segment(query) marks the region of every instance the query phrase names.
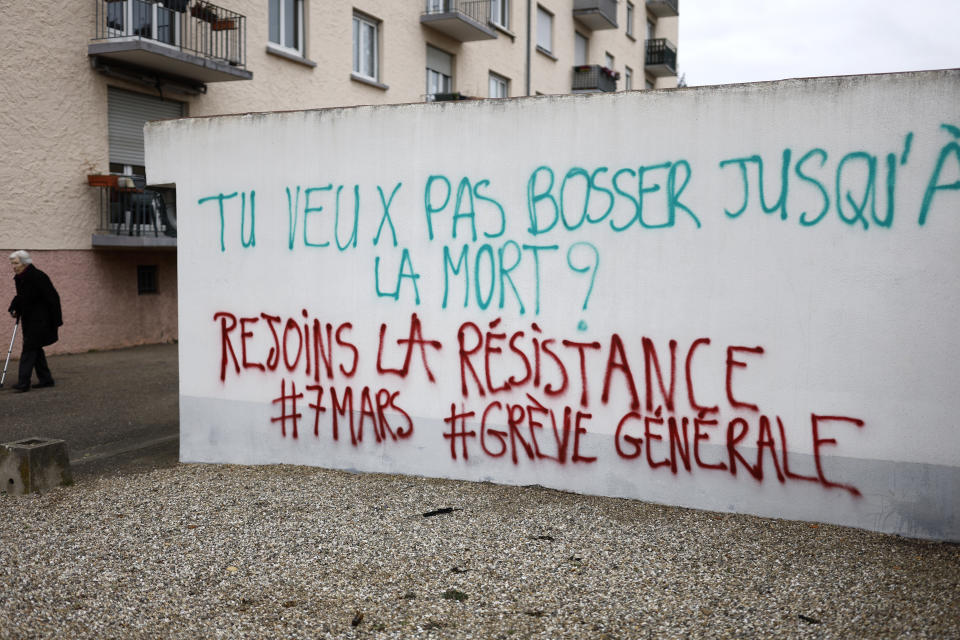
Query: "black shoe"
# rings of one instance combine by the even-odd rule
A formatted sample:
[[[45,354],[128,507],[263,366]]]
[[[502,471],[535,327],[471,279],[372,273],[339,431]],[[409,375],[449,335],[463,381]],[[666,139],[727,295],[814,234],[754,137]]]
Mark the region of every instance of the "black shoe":
[[[56,383],[52,380],[49,381],[45,382],[40,382],[34,385],[33,384],[33,388],[41,388],[54,387]]]
[[[23,385],[25,384],[14,384],[12,387],[13,390],[19,392],[26,392],[30,390],[30,386],[29,384]]]

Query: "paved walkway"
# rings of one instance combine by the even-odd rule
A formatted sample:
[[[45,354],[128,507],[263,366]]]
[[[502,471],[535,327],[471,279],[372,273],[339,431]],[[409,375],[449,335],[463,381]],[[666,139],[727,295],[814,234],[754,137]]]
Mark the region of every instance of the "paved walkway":
[[[32,437],[65,439],[75,473],[93,473],[169,466],[177,463],[179,422],[178,401],[178,356],[176,343],[47,357],[57,386],[18,393],[10,387],[17,382],[17,360],[11,360],[0,396],[0,443]]]

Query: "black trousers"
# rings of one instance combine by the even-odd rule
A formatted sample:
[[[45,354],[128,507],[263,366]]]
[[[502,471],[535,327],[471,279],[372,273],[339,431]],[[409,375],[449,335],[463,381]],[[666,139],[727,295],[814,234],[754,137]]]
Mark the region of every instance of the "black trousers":
[[[32,372],[35,368],[39,383],[49,383],[53,381],[42,346],[34,349],[23,348],[19,363],[19,377],[18,384],[22,386],[30,386]]]

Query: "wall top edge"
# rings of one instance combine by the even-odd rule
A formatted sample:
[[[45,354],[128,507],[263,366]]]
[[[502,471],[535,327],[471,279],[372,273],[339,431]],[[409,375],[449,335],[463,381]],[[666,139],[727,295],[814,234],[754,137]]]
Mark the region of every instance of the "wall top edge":
[[[766,92],[780,88],[795,88],[807,85],[818,88],[834,86],[838,89],[871,82],[914,80],[932,81],[936,79],[953,82],[960,80],[960,68],[930,70],[792,78],[767,81],[658,89],[651,89],[605,93],[540,95],[493,99],[489,98],[476,98],[458,101],[347,105],[306,109],[242,112],[215,115],[193,116],[148,122],[147,129],[165,126],[169,123],[181,121],[239,119],[288,114],[320,112],[337,113],[349,111],[415,109],[429,108],[440,110],[446,109],[473,108],[480,104],[500,104],[537,101],[568,102],[595,100],[616,100],[624,96],[673,94],[747,92]]]

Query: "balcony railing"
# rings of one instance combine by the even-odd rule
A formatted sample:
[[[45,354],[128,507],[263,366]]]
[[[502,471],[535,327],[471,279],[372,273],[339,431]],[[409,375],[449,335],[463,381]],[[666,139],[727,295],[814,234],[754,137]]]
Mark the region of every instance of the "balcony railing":
[[[600,65],[577,65],[573,69],[572,91],[579,92],[611,92],[616,91],[616,81],[620,75],[616,72]]]
[[[157,190],[145,188],[145,180],[139,176],[106,174],[88,176],[88,183],[99,190],[99,223],[94,238],[93,245],[102,247],[143,246],[149,247],[176,246],[176,226],[175,191],[168,189]]]
[[[679,6],[679,0],[647,0],[646,5],[648,11],[658,17],[675,17],[679,15],[678,4]]]
[[[220,81],[249,79],[253,76],[246,68],[246,16],[202,0],[94,0],[96,8],[95,34],[87,50],[89,55],[114,63],[120,63],[202,83]]]
[[[464,42],[497,38],[497,33],[490,25],[492,0],[426,0],[424,13],[421,15],[420,22],[459,41]]]
[[[666,38],[646,40],[646,71],[654,76],[667,76],[676,75],[676,62],[677,52],[675,46]]]
[[[427,102],[435,102],[454,101],[471,100],[476,99],[458,92],[447,92],[445,93],[441,93],[427,94],[426,99]]]
[[[573,14],[576,19],[592,30],[617,29],[617,0],[574,0]]]

